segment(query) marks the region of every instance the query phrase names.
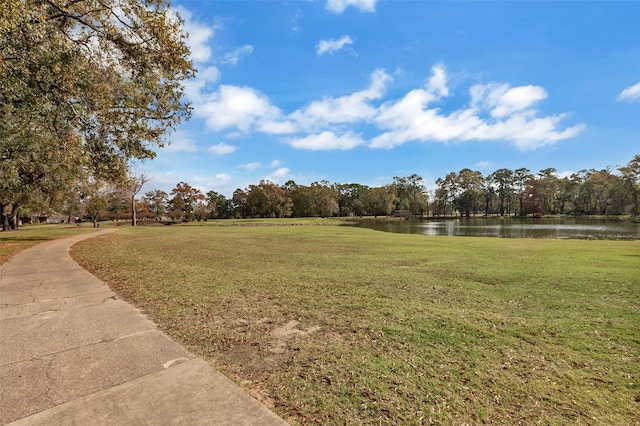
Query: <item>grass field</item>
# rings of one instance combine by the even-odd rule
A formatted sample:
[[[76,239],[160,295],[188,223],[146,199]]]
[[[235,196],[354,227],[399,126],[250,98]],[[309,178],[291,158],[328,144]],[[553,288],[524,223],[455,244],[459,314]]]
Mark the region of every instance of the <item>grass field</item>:
[[[54,239],[81,233],[91,232],[93,230],[91,224],[86,223],[81,225],[71,224],[46,224],[32,225],[21,227],[19,231],[14,231],[0,232],[0,265],[6,262],[13,255],[23,250],[39,243]]]
[[[640,413],[640,241],[588,241],[434,237],[385,233],[343,226],[221,226],[209,223],[198,226],[123,227],[116,234],[80,243],[72,249],[73,256],[192,351],[205,358],[292,424],[570,424],[637,425]]]

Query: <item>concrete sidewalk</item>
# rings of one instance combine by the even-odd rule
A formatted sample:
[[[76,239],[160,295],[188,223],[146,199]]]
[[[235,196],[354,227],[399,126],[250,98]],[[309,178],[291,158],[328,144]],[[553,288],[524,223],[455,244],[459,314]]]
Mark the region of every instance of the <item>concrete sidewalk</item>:
[[[196,357],[163,333],[134,307],[121,300],[102,282],[75,263],[68,254],[70,245],[87,238],[98,237],[111,230],[97,232],[44,243],[21,252],[0,268],[0,424],[33,425],[286,425],[285,422],[204,361]]]

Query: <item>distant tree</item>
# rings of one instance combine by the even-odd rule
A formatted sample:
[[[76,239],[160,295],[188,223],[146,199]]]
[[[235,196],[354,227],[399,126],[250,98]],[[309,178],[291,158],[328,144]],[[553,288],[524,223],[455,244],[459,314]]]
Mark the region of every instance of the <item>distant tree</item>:
[[[536,179],[530,179],[526,184],[523,193],[523,200],[522,204],[523,208],[521,216],[525,216],[529,214],[536,215],[534,216],[542,215],[544,212],[542,205],[541,198],[539,193],[539,189],[540,181]]]
[[[80,195],[82,191],[82,186],[81,182],[77,182],[74,187],[74,191],[65,194],[63,199],[60,205],[60,211],[68,216],[68,222],[71,223],[77,218],[81,218],[84,212],[83,205],[80,198]]]
[[[573,205],[573,215],[579,215],[586,214],[589,210],[589,190],[585,184],[588,174],[586,170],[581,170],[570,175],[570,198]]]
[[[147,204],[149,209],[153,214],[156,218],[160,218],[167,213],[168,205],[168,194],[161,190],[155,190],[145,193],[143,199],[146,204]]]
[[[232,210],[235,217],[246,217],[247,193],[245,190],[239,188],[234,191],[231,202]]]
[[[432,203],[431,203],[434,216],[445,216],[447,213],[447,207],[451,204],[447,201],[449,197],[446,188],[443,186],[444,180],[439,178],[435,181],[436,187],[433,192]]]
[[[250,185],[244,192],[246,193],[245,204],[245,215],[253,217],[277,217],[282,218],[291,214],[291,202],[288,194],[286,190],[280,186],[268,180],[261,180],[258,185]]]
[[[513,176],[513,183],[515,190],[519,197],[519,215],[523,216],[527,214],[524,212],[525,190],[527,184],[533,177],[529,169],[525,168],[519,168],[514,171]]]
[[[297,217],[310,217],[315,216],[315,202],[312,187],[301,185],[290,186],[290,195],[292,202],[292,216]]]
[[[98,227],[98,223],[97,223],[101,213],[104,212],[109,203],[108,195],[112,188],[103,182],[92,180],[84,186],[81,194],[81,198],[85,213],[86,216],[91,220],[94,228]]]
[[[439,179],[436,183],[441,187],[441,196],[444,197],[445,207],[445,211],[449,209],[451,214],[458,212],[462,213],[459,209],[459,204],[463,189],[460,185],[461,182],[457,172],[451,172],[446,175],[444,179]]]
[[[624,191],[620,191],[624,184],[624,179],[620,176],[614,175],[609,168],[601,170],[589,170],[585,184],[589,187],[590,191],[589,195],[591,199],[590,201],[591,209],[590,214],[608,215],[613,214],[620,214],[624,213]]]
[[[291,214],[295,217],[329,217],[339,213],[339,192],[328,181],[314,182],[310,186],[298,185],[291,181],[284,185],[287,188],[291,198],[292,206]]]
[[[623,179],[631,196],[632,203],[631,214],[633,217],[637,216],[640,210],[639,200],[640,188],[640,154],[638,154],[626,165],[618,169],[622,175],[622,179]]]
[[[376,217],[379,216],[387,216],[394,210],[397,200],[397,195],[395,187],[388,185],[389,186],[370,188],[367,192],[363,201],[368,214]]]
[[[292,190],[298,187],[298,186],[295,181],[291,180],[289,180],[283,185],[283,189],[285,189],[290,196],[292,191]]]
[[[120,185],[110,184],[104,184],[104,189],[107,199],[107,207],[104,209],[111,213],[112,219],[118,222],[123,211],[128,209],[129,202],[127,193],[125,188]]]
[[[169,203],[172,211],[174,212],[174,218],[182,218],[189,221],[195,219],[195,210],[198,202],[204,200],[205,198],[201,191],[184,182],[179,182],[171,192],[172,197]]]
[[[225,196],[214,191],[210,191],[206,193],[206,199],[209,206],[213,214],[213,217],[217,217],[226,218],[230,216],[231,212],[231,205],[230,201]]]
[[[453,204],[455,195],[456,195],[457,191],[455,179],[457,177],[455,173],[448,173],[445,178],[439,178],[435,180],[436,187],[434,194],[434,199],[433,203],[434,213],[438,216],[442,215],[446,216],[449,214],[453,214],[455,208]]]
[[[498,211],[501,216],[503,216],[510,213],[510,199],[512,191],[511,189],[513,185],[514,174],[512,170],[506,168],[502,168],[495,171],[487,177],[488,182],[494,189],[498,196]]]
[[[205,220],[211,215],[212,211],[208,204],[200,200],[195,203],[193,210],[193,217],[198,221]]]
[[[143,197],[142,197],[137,205],[137,218],[142,220],[146,222],[150,219],[155,217],[155,215],[150,209],[148,201]]]
[[[571,201],[571,196],[573,183],[568,177],[564,177],[558,180],[558,191],[556,199],[557,209],[560,214],[566,214],[569,207],[570,209]]]
[[[370,187],[360,184],[352,183],[350,184],[334,184],[333,188],[338,197],[338,214],[341,216],[352,216],[350,215],[361,216],[364,214],[364,206],[363,199]]]
[[[411,176],[401,177],[395,176],[393,184],[396,189],[397,199],[397,203],[396,207],[401,210],[407,210],[413,215],[418,214],[422,217],[428,209],[428,199],[423,178],[416,174],[409,175]]]
[[[535,178],[537,181],[537,194],[539,203],[543,214],[556,214],[558,210],[558,205],[557,201],[559,188],[559,180],[557,177],[555,168],[548,168],[540,171]]]
[[[314,200],[315,209],[314,216],[323,217],[330,217],[339,213],[338,194],[332,187],[328,181],[313,182],[311,185],[312,196]]]
[[[143,187],[150,179],[147,175],[143,174],[138,175],[140,176],[132,176],[127,179],[125,183],[124,187],[129,197],[131,212],[132,212],[131,223],[132,227],[137,225],[136,206],[136,198],[137,194],[141,191]]]
[[[483,184],[484,180],[482,174],[477,171],[473,171],[467,168],[460,171],[457,175],[457,186],[458,192],[455,200],[455,204],[458,211],[468,217],[470,216],[471,212],[477,213],[479,211],[482,204],[483,194]]]

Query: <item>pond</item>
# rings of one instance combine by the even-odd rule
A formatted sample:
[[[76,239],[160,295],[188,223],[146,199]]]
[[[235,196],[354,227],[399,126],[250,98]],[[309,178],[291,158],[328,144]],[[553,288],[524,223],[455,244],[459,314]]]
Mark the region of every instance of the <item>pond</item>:
[[[640,240],[640,223],[616,220],[573,218],[525,218],[503,217],[477,217],[475,218],[436,219],[386,220],[363,220],[354,226],[364,227],[388,232],[421,234],[435,236],[469,236],[515,238],[549,238],[584,239]]]

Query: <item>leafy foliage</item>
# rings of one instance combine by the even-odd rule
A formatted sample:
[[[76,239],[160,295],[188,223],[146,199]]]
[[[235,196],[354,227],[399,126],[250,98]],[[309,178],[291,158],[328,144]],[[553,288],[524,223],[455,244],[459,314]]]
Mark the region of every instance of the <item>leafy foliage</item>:
[[[0,162],[4,179],[0,185],[0,202],[4,219],[8,219],[5,209],[8,205],[14,209],[33,200],[32,194],[41,194],[52,199],[76,180],[85,180],[84,174],[112,181],[124,178],[127,173],[128,159],[153,158],[153,145],[162,145],[164,134],[190,115],[190,108],[182,99],[182,82],[193,76],[194,71],[179,18],[164,0],[7,0],[0,8],[0,71]]]

